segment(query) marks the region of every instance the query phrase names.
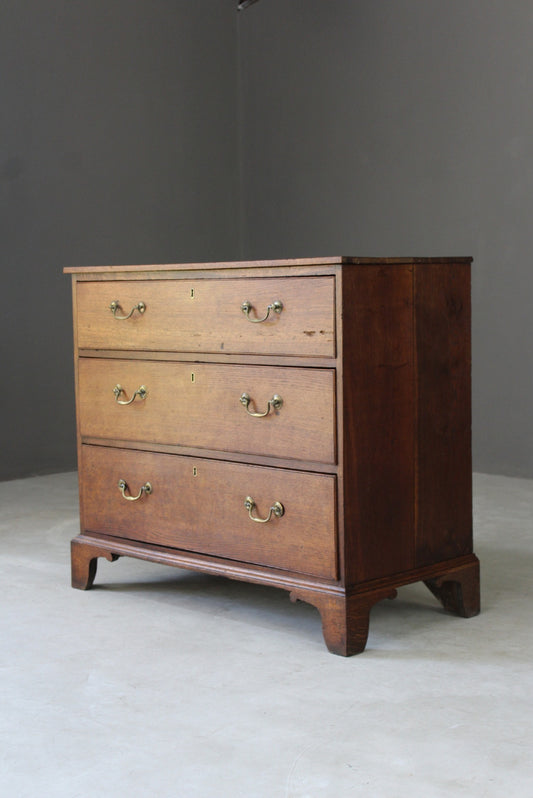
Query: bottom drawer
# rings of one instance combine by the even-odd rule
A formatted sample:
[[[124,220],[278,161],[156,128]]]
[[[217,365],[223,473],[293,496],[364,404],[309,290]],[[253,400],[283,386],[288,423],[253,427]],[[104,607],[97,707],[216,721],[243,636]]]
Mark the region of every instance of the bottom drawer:
[[[252,563],[329,578],[337,578],[336,489],[334,476],[197,458],[85,445],[82,449],[80,468],[82,524],[85,531],[97,532]],[[249,516],[265,519],[276,501],[282,505],[283,515],[271,514],[270,521],[263,523],[255,522]],[[248,496],[255,502],[251,508],[244,506]],[[151,488],[150,492],[140,490],[148,482]],[[119,487],[119,480],[126,482],[126,487]]]

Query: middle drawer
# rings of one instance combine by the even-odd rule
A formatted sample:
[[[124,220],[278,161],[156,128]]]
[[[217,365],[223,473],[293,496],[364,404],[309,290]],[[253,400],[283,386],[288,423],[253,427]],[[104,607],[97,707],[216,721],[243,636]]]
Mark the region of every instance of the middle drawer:
[[[79,410],[81,437],[154,443],[269,456],[332,464],[336,462],[335,407],[335,370],[327,369],[260,366],[207,363],[189,363],[115,359],[79,358]]]

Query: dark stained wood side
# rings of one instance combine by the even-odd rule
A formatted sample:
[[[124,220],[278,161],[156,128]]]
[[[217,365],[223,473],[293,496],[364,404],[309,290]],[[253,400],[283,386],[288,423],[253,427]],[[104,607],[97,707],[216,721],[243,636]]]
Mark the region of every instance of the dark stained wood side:
[[[369,264],[363,268],[343,270],[343,349],[342,358],[344,397],[344,542],[346,584],[350,585],[413,568],[414,424],[414,377],[412,299],[412,267],[399,265],[393,269]]]
[[[472,553],[472,474],[471,451],[471,351],[470,268],[468,263],[455,264],[442,263],[415,266],[415,277],[417,385],[417,507],[415,567]]]

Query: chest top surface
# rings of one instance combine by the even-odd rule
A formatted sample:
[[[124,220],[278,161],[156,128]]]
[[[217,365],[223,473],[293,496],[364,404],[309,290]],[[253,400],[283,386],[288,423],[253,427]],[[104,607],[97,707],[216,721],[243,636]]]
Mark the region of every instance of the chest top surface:
[[[338,266],[342,265],[349,266],[380,264],[393,266],[397,265],[431,263],[462,263],[469,264],[473,258],[467,257],[386,257],[324,256],[317,258],[302,258],[226,261],[175,263],[169,264],[133,265],[83,266],[71,266],[64,269],[64,273],[82,274],[108,272],[118,273],[125,272],[145,272],[203,270],[223,270],[228,269],[289,267]]]

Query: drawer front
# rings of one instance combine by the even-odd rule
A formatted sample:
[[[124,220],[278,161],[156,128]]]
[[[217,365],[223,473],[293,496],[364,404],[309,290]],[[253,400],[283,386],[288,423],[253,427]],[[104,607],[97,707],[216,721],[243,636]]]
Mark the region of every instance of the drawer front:
[[[335,435],[334,370],[322,369],[216,364],[179,363],[114,359],[79,358],[79,414],[81,435],[87,437],[178,445],[197,448],[238,452],[327,463],[335,463]],[[249,414],[268,412],[267,416],[257,417]],[[242,394],[248,395],[241,403]]]
[[[337,578],[335,503],[335,476],[246,465],[196,458],[114,449],[109,446],[82,446],[80,482],[82,491],[83,525],[85,531],[102,533],[210,555],[328,578]],[[244,502],[248,496],[253,499],[252,516],[267,518],[270,507],[276,502],[283,504],[284,514],[265,523],[252,521]],[[152,493],[141,492],[140,499],[129,501],[124,498],[118,484],[121,479],[126,482],[125,495],[137,495],[147,482],[152,486]]]
[[[78,344],[80,348],[154,351],[228,353],[249,353],[330,357],[335,356],[335,326],[334,277],[291,278],[193,279],[175,280],[78,282],[77,287],[77,324]],[[259,321],[276,301],[282,303],[281,311],[270,310],[266,321]],[[251,306],[247,317],[241,308],[244,302],[249,302]],[[118,302],[115,315],[110,308],[111,302]],[[143,312],[136,309],[142,302]]]

